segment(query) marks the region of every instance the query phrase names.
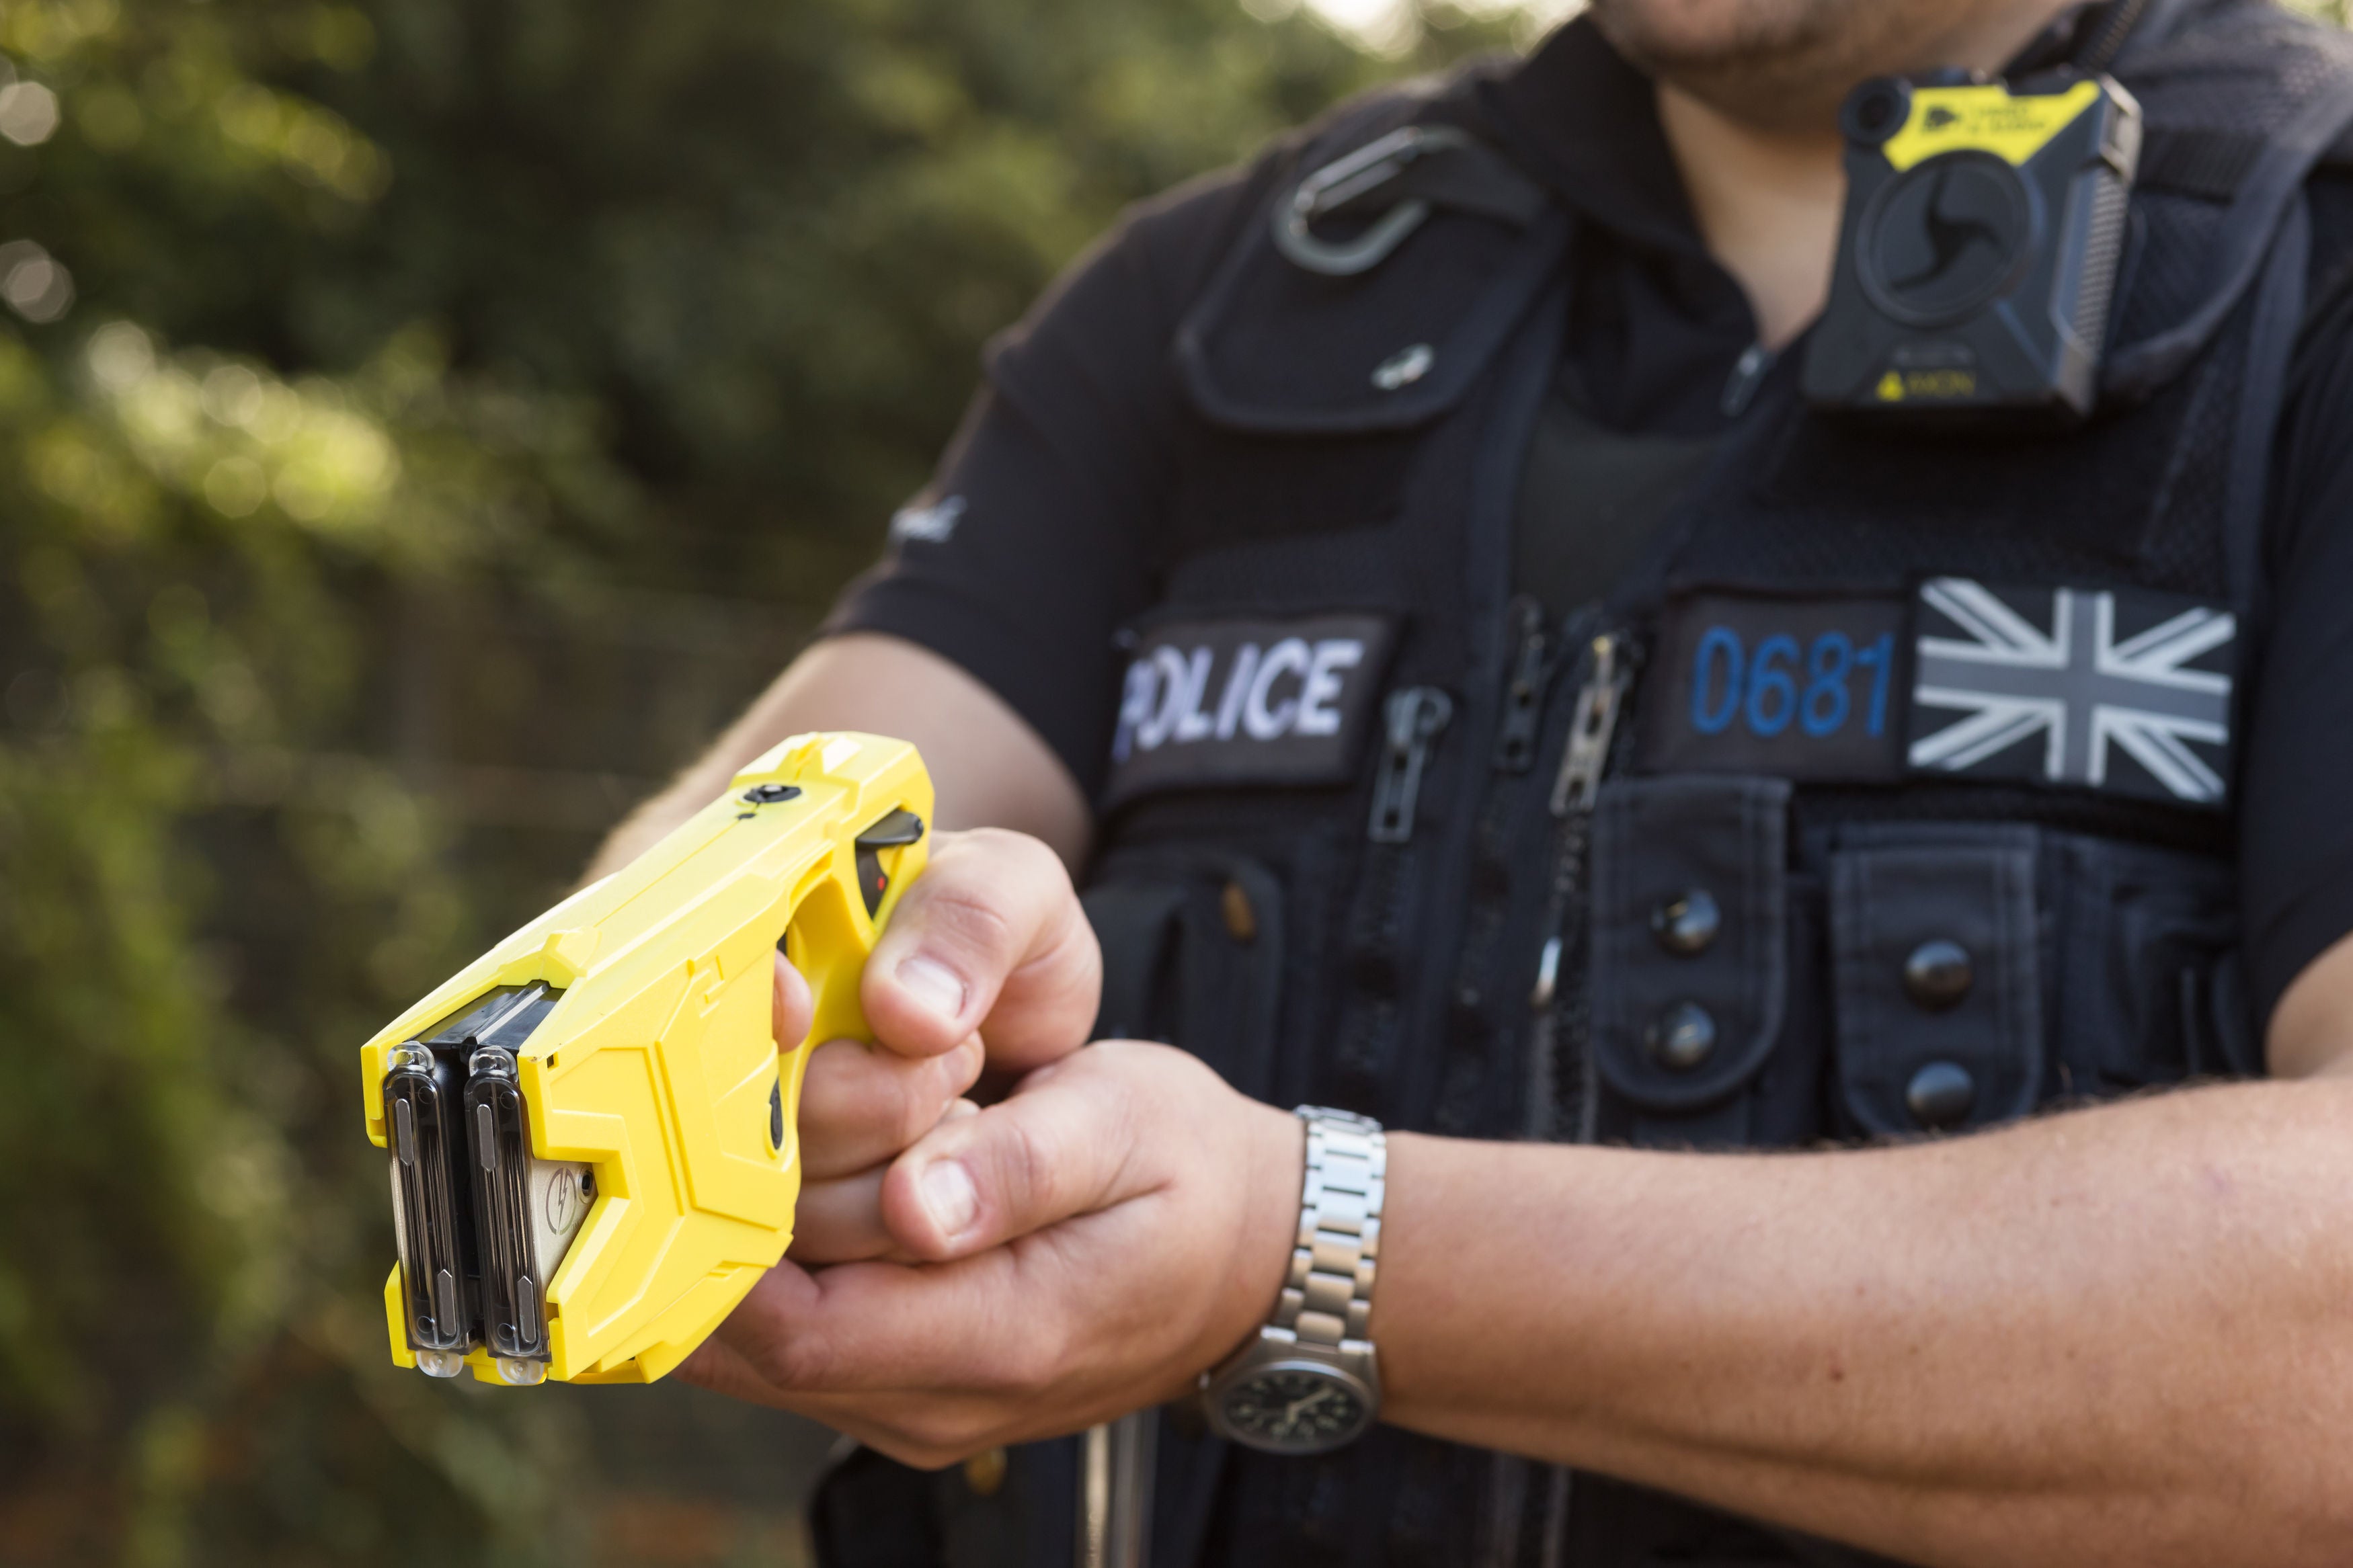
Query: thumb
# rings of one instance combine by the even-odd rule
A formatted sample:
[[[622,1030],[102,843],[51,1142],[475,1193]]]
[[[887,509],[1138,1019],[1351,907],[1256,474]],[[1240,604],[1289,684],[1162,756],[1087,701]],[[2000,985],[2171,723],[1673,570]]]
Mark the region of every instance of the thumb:
[[[944,1055],[979,1030],[993,1065],[1018,1070],[1060,1058],[1084,1043],[1100,1002],[1100,950],[1064,868],[1053,852],[1033,838],[991,828],[941,834],[928,867],[908,888],[865,966],[860,987],[860,1003],[880,1043],[905,1057]]]
[[[960,1258],[1140,1194],[1150,1184],[1131,1171],[1142,1090],[1152,1047],[1106,1041],[1027,1076],[1009,1099],[975,1113],[941,1124],[901,1155],[884,1177],[881,1199],[884,1223],[898,1244],[915,1258],[937,1262]],[[1145,1073],[1123,1070],[1142,1064]]]

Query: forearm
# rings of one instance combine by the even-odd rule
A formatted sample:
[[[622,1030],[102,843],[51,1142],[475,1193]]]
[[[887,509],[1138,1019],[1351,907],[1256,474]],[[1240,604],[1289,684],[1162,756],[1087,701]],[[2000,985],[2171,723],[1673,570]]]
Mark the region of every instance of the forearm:
[[[2342,1563],[2353,1536],[2353,1456],[2342,1436],[2353,1413],[2353,1083],[2327,1081],[2207,1089],[2046,1120],[1999,1133],[1908,1148],[1792,1155],[1688,1155],[1395,1139],[1377,1319],[1389,1417],[1416,1429],[1618,1474],[1915,1561],[1951,1564]]]
[[[909,642],[880,635],[854,634],[819,643],[798,658],[708,751],[660,794],[643,804],[610,835],[588,868],[592,880],[626,864],[715,797],[741,767],[792,734],[819,730],[864,730],[910,741],[923,752],[938,792],[937,826],[952,828],[997,826],[1043,839],[1070,865],[1082,858],[1091,825],[1084,797],[1051,750],[996,693],[950,662]]]

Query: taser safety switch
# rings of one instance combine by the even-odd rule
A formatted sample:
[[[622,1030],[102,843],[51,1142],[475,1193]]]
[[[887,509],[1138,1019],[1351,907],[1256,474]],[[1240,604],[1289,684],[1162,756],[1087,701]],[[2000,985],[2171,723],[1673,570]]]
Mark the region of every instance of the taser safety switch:
[[[2138,106],[2112,78],[2063,72],[2020,84],[1974,80],[1960,73],[1875,79],[1854,90],[1841,110],[1848,190],[1831,291],[1807,352],[1802,388],[1814,405],[1888,416],[1974,415],[1985,421],[2067,424],[2092,411],[2142,138]]]
[[[468,1365],[486,1383],[642,1382],[662,1376],[706,1337],[787,1247],[800,1181],[795,1117],[809,1040],[869,1037],[858,1001],[858,982],[875,937],[924,860],[933,787],[913,746],[867,734],[797,736],[736,774],[726,793],[639,858],[518,931],[413,1006],[362,1049],[367,1132],[388,1153],[398,1258],[384,1291],[393,1360],[446,1378]],[[772,1038],[773,954],[781,947],[810,984],[817,1007],[807,1041]]]

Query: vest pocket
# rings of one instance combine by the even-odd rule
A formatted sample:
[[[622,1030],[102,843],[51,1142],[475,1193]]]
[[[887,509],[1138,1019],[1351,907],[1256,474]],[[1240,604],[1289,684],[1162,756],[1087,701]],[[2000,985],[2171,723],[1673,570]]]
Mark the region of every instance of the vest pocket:
[[[2230,866],[2219,859],[2076,835],[2051,835],[2049,849],[2063,871],[2056,1045],[2062,1097],[2099,1097],[2193,1078],[2258,1076],[2264,1068],[2241,968],[2234,879]]]
[[[1591,863],[1590,1036],[1595,1069],[1609,1089],[1649,1116],[1689,1116],[1728,1100],[1761,1069],[1783,1031],[1788,975],[1787,823],[1791,785],[1785,779],[1678,774],[1605,783],[1597,799]],[[1694,1141],[1719,1142],[1697,1128],[1683,1130]],[[1637,1136],[1672,1132],[1637,1125]]]
[[[1899,828],[1888,842],[1862,833],[1830,857],[1831,969],[1838,1097],[1852,1131],[1882,1136],[1955,1131],[2016,1118],[2033,1109],[2043,1082],[2043,1001],[2036,894],[2036,835],[2031,827]]]
[[[1204,847],[1159,846],[1115,851],[1101,864],[1082,900],[1103,952],[1103,996],[1092,1037],[1150,1039],[1177,1046],[1200,1058],[1239,1090],[1263,1100],[1273,1089],[1272,1054],[1282,993],[1284,902],[1282,884],[1265,866],[1243,855]]]

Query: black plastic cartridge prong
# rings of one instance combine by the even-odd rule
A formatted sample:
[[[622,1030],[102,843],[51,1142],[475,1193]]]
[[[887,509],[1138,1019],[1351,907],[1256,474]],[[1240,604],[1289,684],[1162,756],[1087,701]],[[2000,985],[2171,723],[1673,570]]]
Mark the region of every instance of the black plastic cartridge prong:
[[[482,1046],[470,1056],[464,1101],[470,1136],[474,1216],[480,1272],[484,1337],[502,1380],[527,1385],[544,1380],[549,1349],[533,1248],[528,1122],[515,1058],[501,1046]]]
[[[408,1342],[420,1369],[433,1376],[454,1376],[460,1368],[472,1329],[465,1300],[465,1268],[457,1200],[448,1166],[444,1092],[432,1052],[411,1041],[388,1052],[383,1090],[392,1132],[390,1171],[401,1269],[403,1307]]]

